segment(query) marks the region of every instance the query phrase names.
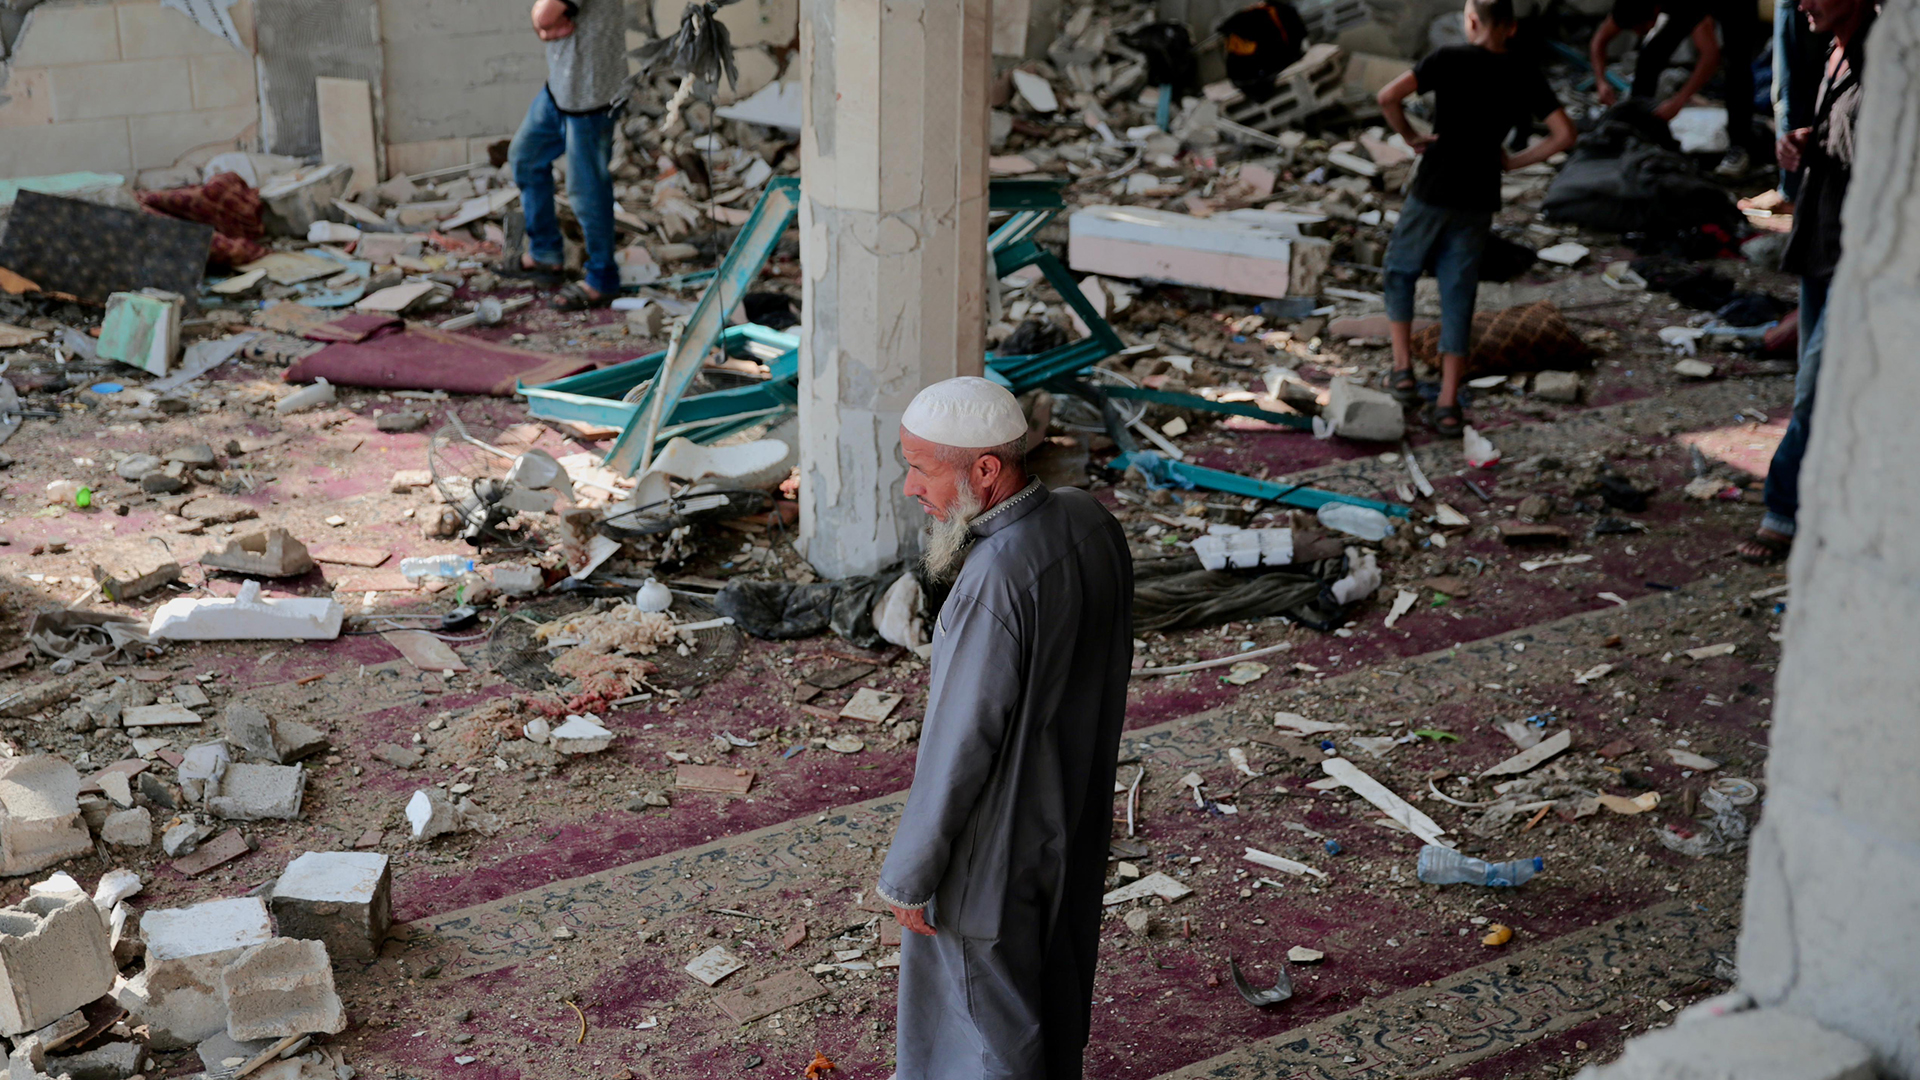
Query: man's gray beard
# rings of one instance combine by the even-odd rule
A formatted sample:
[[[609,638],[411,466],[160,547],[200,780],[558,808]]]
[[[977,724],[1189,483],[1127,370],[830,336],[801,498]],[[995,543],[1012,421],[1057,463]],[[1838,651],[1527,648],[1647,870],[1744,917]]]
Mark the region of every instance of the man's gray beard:
[[[936,583],[947,584],[956,579],[972,542],[968,527],[981,511],[980,500],[969,487],[961,486],[948,508],[946,521],[935,520],[927,527],[923,563],[929,577]]]

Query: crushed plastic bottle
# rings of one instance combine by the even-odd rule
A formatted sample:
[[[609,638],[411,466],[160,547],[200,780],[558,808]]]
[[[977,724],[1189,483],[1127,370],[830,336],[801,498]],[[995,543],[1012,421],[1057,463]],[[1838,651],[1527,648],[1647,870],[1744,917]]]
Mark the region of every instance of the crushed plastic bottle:
[[[1392,525],[1386,515],[1375,509],[1340,502],[1328,502],[1319,507],[1315,514],[1321,524],[1330,529],[1349,534],[1368,541],[1380,541],[1393,532]]]
[[[403,558],[399,567],[407,581],[416,582],[430,576],[452,579],[466,573],[473,572],[475,568],[474,560],[470,557],[457,555],[440,555],[436,556]]]
[[[1431,884],[1473,883],[1491,887],[1511,887],[1523,884],[1543,869],[1543,859],[1539,857],[1492,864],[1445,847],[1427,845],[1420,851],[1417,874],[1420,881]]]

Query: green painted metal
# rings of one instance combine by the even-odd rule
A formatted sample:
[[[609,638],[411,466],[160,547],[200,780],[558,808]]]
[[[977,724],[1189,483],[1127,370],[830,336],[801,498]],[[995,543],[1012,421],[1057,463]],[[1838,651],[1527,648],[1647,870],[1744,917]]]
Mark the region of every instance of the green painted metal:
[[[658,436],[725,330],[732,309],[746,293],[798,212],[800,183],[797,177],[782,177],[772,180],[726,254],[712,282],[702,294],[680,334],[667,351],[659,371],[641,397],[639,415],[623,431],[607,454],[606,466],[625,476],[645,471],[653,456]]]
[[[1201,488],[1247,497],[1263,499],[1312,510],[1329,503],[1343,503],[1373,509],[1389,516],[1411,517],[1412,508],[1401,504],[1330,492],[1299,485],[1285,485],[1212,468],[1171,461],[1166,463],[1174,475]],[[1124,471],[1131,463],[1132,454],[1117,457],[1110,467]]]

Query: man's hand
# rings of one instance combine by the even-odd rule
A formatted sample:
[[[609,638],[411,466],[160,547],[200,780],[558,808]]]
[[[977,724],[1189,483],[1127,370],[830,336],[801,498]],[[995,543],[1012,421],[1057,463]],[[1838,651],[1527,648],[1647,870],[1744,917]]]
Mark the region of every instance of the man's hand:
[[[544,41],[555,41],[566,37],[574,33],[574,24],[567,5],[561,0],[535,0],[531,12],[532,22],[538,37]]]
[[[1601,105],[1611,107],[1619,101],[1618,93],[1609,80],[1602,77],[1597,80],[1596,87],[1596,97]]]
[[[1663,121],[1671,122],[1683,108],[1688,100],[1686,97],[1677,96],[1664,101],[1654,108],[1653,114]]]
[[[1417,135],[1405,139],[1410,149],[1417,155],[1423,154],[1438,142],[1438,137],[1434,135]]]
[[[1802,128],[1790,131],[1778,140],[1776,146],[1777,163],[1783,171],[1794,172],[1801,168],[1804,151],[1811,134],[1811,128]]]
[[[923,936],[935,936],[935,930],[926,922],[924,908],[909,909],[890,905],[897,922],[906,929]]]

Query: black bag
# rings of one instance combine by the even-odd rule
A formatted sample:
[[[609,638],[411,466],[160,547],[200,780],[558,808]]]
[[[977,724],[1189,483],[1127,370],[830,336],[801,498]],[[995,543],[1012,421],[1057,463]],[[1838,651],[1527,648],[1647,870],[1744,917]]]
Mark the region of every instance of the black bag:
[[[1307,42],[1307,29],[1296,9],[1284,0],[1268,0],[1237,12],[1222,21],[1216,30],[1222,36],[1226,75],[1235,87],[1254,100],[1263,100],[1275,92],[1275,77],[1303,57]]]

